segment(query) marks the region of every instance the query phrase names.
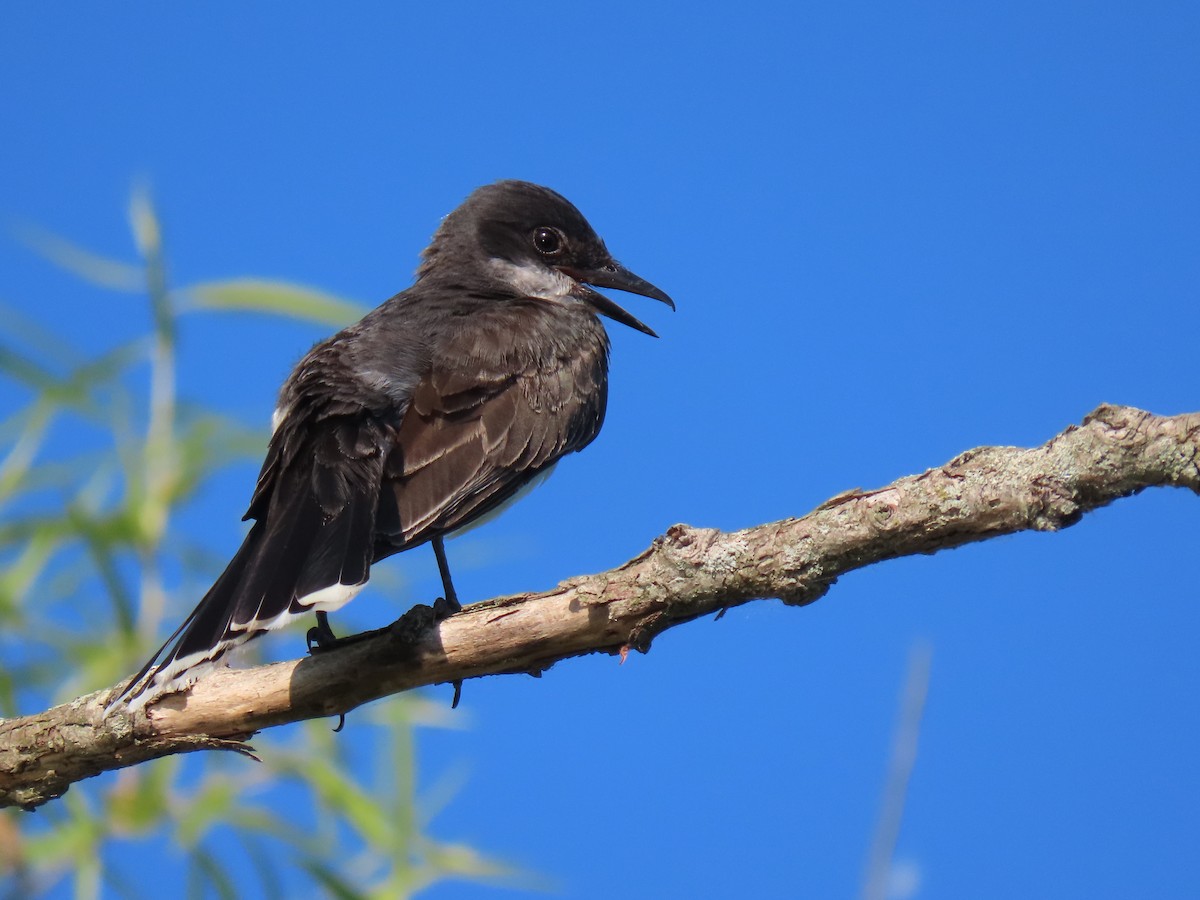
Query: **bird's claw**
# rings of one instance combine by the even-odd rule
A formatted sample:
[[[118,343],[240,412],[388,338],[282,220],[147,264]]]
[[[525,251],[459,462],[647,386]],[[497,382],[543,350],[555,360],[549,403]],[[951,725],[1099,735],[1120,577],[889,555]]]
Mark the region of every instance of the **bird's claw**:
[[[306,634],[306,643],[310,654],[318,653],[332,649],[337,645],[339,640],[332,630],[326,612],[316,612],[317,625],[309,628]]]
[[[432,607],[434,616],[434,622],[439,623],[462,610],[462,605],[454,598],[438,597],[434,602]]]

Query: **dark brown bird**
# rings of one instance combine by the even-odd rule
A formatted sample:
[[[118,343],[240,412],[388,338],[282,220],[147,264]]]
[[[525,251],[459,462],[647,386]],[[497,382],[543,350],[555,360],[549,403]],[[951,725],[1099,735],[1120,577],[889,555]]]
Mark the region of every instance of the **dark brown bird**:
[[[245,518],[256,520],[239,551],[191,614],[123,692],[132,709],[188,684],[232,648],[309,612],[318,613],[318,637],[332,637],[324,616],[351,600],[367,583],[373,562],[431,541],[444,585],[443,614],[460,609],[445,556],[443,538],[494,513],[548,473],[561,456],[585,448],[599,433],[606,410],[609,340],[597,313],[653,336],[653,330],[588,285],[620,289],[674,305],[668,295],[618,264],[580,211],[551,189],[520,181],[503,181],[480,188],[444,220],[424,254],[414,284],[306,354],[282,387],[266,458]]]

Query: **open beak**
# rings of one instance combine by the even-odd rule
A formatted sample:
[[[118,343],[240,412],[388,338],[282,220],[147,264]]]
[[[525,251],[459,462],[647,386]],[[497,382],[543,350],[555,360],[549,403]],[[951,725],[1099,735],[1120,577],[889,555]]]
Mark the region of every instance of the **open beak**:
[[[616,303],[588,286],[611,288],[637,294],[658,300],[675,309],[675,304],[667,294],[614,261],[594,269],[584,269],[562,268],[563,273],[579,283],[579,289],[574,292],[576,297],[590,304],[598,313],[653,337],[658,337],[655,332]]]

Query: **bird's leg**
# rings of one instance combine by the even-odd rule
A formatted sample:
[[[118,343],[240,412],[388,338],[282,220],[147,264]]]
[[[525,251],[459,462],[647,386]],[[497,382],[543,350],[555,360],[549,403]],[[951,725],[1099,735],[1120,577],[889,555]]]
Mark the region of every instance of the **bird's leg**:
[[[316,615],[317,625],[310,628],[305,635],[309,653],[330,649],[337,644],[338,639],[334,633],[328,621],[328,614],[324,611],[317,611]]]
[[[444,597],[438,597],[432,605],[433,625],[462,610],[453,585],[444,547],[444,538],[439,536],[431,540],[443,585]],[[332,632],[326,611],[318,611],[316,615],[317,625],[310,628],[306,636],[310,654],[320,653],[360,641],[386,630],[370,631],[339,638]],[[427,611],[431,608],[417,606],[390,627],[394,632],[396,627],[409,620],[415,621],[414,616],[421,608]],[[455,689],[451,708],[457,708],[460,699],[462,682],[456,679],[452,684]],[[410,621],[405,630],[409,630],[413,627]],[[428,623],[420,628],[428,628]]]
[[[435,620],[440,621],[462,610],[462,608],[453,585],[444,547],[444,538],[439,535],[431,540],[444,589],[444,596],[434,602]]]
[[[463,609],[453,585],[444,547],[444,540],[442,535],[431,539],[443,586],[444,596],[436,599],[432,606],[434,625]],[[316,612],[317,625],[309,629],[306,636],[309,653],[319,653],[358,642],[379,632],[369,631],[338,638],[333,632],[328,620],[328,615],[324,610]]]
[[[447,559],[445,553],[443,537],[439,535],[431,540],[433,547],[444,589],[444,597],[434,602],[434,609],[435,621],[440,621],[460,611],[462,607],[453,586]],[[454,691],[451,708],[456,709],[460,703],[462,688],[462,680],[456,680],[451,683]]]

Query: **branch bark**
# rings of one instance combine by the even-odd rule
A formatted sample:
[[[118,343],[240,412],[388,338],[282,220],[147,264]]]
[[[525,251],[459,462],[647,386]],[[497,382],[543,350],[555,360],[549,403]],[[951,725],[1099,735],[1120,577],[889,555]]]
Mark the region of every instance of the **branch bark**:
[[[107,771],[175,753],[211,748],[250,753],[246,740],[262,728],[348,711],[366,702],[415,687],[494,674],[538,673],[565,658],[596,652],[647,652],[654,637],[665,629],[754,599],[775,597],[797,607],[817,600],[845,572],[894,557],[924,554],[1023,530],[1053,531],[1076,523],[1086,512],[1153,486],[1181,486],[1200,494],[1200,412],[1164,418],[1127,407],[1103,406],[1038,448],[986,447],[969,451],[941,466],[872,491],[852,490],[831,499],[807,515],[734,532],[675,525],[638,556],[612,571],[570,579],[551,591],[502,597],[473,605],[433,628],[424,606],[356,644],[321,655],[249,669],[219,669],[184,692],[167,696],[133,716],[119,708],[105,719],[103,710],[114,686],[32,716],[0,720],[0,805],[32,809],[64,793],[73,782]]]

